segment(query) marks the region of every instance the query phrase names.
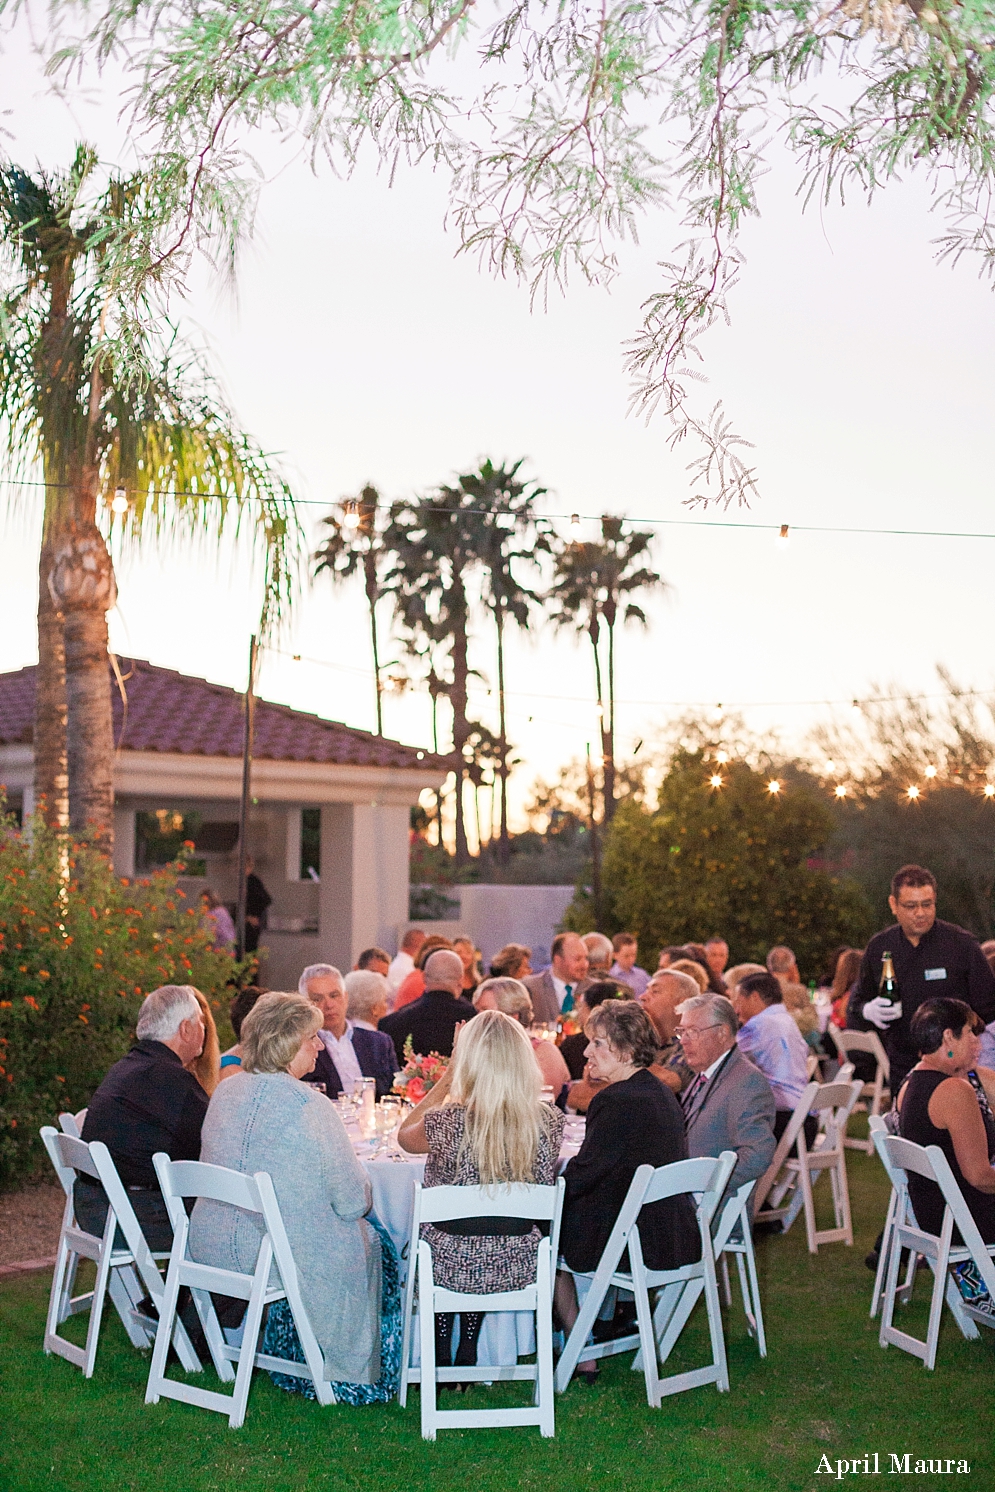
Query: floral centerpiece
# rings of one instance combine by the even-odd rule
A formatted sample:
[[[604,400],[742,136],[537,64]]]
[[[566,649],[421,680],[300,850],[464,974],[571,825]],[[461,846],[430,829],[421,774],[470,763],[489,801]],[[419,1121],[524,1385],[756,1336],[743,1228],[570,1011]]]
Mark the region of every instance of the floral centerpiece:
[[[424,1056],[414,1053],[411,1035],[405,1041],[403,1051],[405,1060],[403,1069],[395,1077],[393,1090],[416,1105],[433,1088],[447,1070],[449,1059],[436,1052]]]

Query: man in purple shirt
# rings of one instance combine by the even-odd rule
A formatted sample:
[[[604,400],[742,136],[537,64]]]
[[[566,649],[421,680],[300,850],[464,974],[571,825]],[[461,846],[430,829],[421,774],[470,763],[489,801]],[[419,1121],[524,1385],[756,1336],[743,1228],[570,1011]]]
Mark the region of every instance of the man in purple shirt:
[[[732,1002],[741,1024],[737,1039],[739,1050],[767,1077],[775,1102],[775,1138],[779,1139],[808,1084],[807,1066],[808,1048],[791,1013],[784,1005],[781,986],[776,976],[768,972],[747,974],[731,994]],[[811,1114],[806,1121],[806,1138],[811,1144],[818,1124]]]
[[[610,977],[631,988],[634,997],[638,999],[644,994],[650,983],[648,972],[635,965],[638,952],[638,941],[632,933],[623,932],[616,935],[612,941],[615,960],[609,972]]]

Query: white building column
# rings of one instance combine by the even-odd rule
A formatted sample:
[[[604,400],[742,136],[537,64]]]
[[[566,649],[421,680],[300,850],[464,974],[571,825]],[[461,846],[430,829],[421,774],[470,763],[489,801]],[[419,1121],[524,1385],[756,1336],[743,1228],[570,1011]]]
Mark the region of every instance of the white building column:
[[[359,951],[377,943],[391,952],[395,951],[398,925],[407,921],[409,868],[409,809],[405,806],[330,804],[321,809],[321,877],[319,895],[319,929],[320,957],[345,970],[351,968]]]
[[[113,859],[115,874],[130,879],[134,878],[135,870],[136,813],[133,809],[114,805],[114,852]]]

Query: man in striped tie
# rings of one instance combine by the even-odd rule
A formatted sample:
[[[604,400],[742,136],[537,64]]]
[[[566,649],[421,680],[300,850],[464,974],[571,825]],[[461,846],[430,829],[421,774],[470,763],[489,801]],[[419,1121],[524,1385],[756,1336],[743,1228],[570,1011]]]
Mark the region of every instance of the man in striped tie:
[[[717,1156],[724,1150],[735,1150],[738,1160],[729,1184],[729,1191],[763,1175],[775,1152],[774,1125],[775,1106],[771,1087],[761,1072],[741,1054],[736,1043],[738,1023],[731,1001],[724,996],[707,993],[689,998],[678,1007],[680,1022],[677,1030],[686,1062],[696,1076],[681,1095],[690,1157]]]

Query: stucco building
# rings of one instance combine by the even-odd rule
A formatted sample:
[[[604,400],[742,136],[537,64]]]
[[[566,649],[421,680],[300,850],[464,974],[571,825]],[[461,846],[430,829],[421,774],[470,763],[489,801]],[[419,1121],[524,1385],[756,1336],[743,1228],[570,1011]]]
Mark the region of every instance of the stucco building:
[[[302,966],[326,960],[347,970],[362,947],[377,943],[392,951],[408,913],[410,810],[423,790],[441,786],[448,764],[430,753],[258,698],[255,704],[252,783],[247,848],[273,900],[262,943],[268,951],[261,977],[271,988],[293,987]],[[232,689],[141,661],[121,658],[122,691],[114,685],[115,779],[115,869],[128,878],[169,860],[184,837],[195,843],[191,893],[208,884],[230,906],[237,900],[238,812],[242,771],[243,696]],[[0,776],[12,806],[27,815],[33,810],[34,666],[0,676]]]

